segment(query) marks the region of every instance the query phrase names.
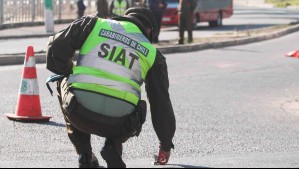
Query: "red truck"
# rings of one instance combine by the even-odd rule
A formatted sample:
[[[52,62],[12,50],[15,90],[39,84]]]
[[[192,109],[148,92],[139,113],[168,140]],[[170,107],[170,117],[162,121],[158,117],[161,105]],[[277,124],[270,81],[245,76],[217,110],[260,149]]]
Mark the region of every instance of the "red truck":
[[[209,26],[213,27],[222,26],[222,21],[224,18],[228,18],[232,16],[233,14],[233,0],[196,0],[197,2],[197,6],[194,12],[194,24],[195,28],[197,27],[197,23],[202,22],[209,22]],[[167,8],[163,16],[162,21],[162,25],[177,25],[178,23],[178,10],[179,0],[166,0],[167,6]]]

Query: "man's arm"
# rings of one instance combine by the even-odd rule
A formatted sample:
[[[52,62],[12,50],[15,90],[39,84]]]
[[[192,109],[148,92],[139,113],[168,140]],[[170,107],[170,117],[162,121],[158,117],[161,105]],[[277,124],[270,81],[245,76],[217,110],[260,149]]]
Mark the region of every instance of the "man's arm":
[[[173,109],[168,90],[169,88],[169,82],[166,61],[165,57],[159,52],[157,52],[158,54],[154,65],[148,74],[145,82],[146,86],[147,95],[150,103],[152,118],[153,125],[158,137],[161,144],[161,148],[165,151],[169,152],[174,146],[172,142],[175,133],[176,127],[176,122],[174,113]]]
[[[76,50],[80,49],[85,41],[92,30],[98,18],[92,17],[82,17],[72,23],[66,28],[50,38],[47,48],[47,69],[51,71],[56,74],[63,75],[71,74],[73,65],[72,58],[74,57]]]

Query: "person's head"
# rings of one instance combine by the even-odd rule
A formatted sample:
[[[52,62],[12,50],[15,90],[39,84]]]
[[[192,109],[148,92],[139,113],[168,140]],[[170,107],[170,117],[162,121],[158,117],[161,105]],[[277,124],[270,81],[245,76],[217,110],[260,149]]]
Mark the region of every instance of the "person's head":
[[[156,20],[153,14],[149,9],[141,7],[133,7],[135,8],[130,8],[126,11],[124,15],[127,16],[135,17],[136,19],[140,21],[145,28],[149,38],[150,38],[150,41],[152,41],[153,37],[157,35],[158,31],[158,28]]]

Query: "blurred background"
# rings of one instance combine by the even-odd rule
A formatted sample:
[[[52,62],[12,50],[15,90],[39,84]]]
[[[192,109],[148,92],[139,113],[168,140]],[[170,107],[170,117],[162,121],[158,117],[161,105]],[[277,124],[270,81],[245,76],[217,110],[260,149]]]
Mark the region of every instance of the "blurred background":
[[[0,0],[0,29],[3,28],[12,27],[12,24],[25,24],[32,25],[35,23],[39,23],[44,22],[44,0]],[[77,0],[52,0],[53,7],[54,19],[56,23],[68,23],[76,19],[77,15]],[[286,7],[299,6],[299,0],[234,0],[233,3],[244,4],[256,4],[254,5],[262,4],[266,4],[273,5],[276,7]],[[86,9],[83,15],[91,15],[96,14],[97,10],[96,4],[97,0],[84,0],[84,4],[86,5]],[[168,5],[168,11],[166,10],[164,15],[169,15],[172,10],[176,9],[178,4],[178,0],[165,0]],[[147,0],[129,0],[130,7],[139,5],[137,3],[143,3]],[[109,5],[113,0],[107,0]],[[171,21],[177,23],[177,20]],[[164,23],[163,23],[163,25],[169,25]],[[169,17],[165,16],[163,17]]]
[[[5,24],[23,22],[39,22],[44,20],[44,0],[0,0],[0,25]],[[76,19],[77,13],[77,0],[53,0],[53,7],[54,17],[55,21],[68,20],[72,20]],[[96,0],[84,0],[84,4],[86,5],[85,15],[96,14],[97,9],[96,6]],[[108,0],[110,4],[111,0]],[[132,3],[132,0],[129,1]]]

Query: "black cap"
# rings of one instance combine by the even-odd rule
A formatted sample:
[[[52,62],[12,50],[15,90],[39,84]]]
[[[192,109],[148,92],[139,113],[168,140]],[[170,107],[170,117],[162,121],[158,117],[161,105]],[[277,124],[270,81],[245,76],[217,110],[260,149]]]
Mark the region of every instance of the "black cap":
[[[133,7],[135,8],[130,8],[126,11],[124,15],[132,16],[136,18],[142,23],[144,27],[149,28],[149,26],[152,30],[152,33],[151,38],[152,38],[158,34],[158,29],[157,22],[153,14],[149,9],[141,7]]]

